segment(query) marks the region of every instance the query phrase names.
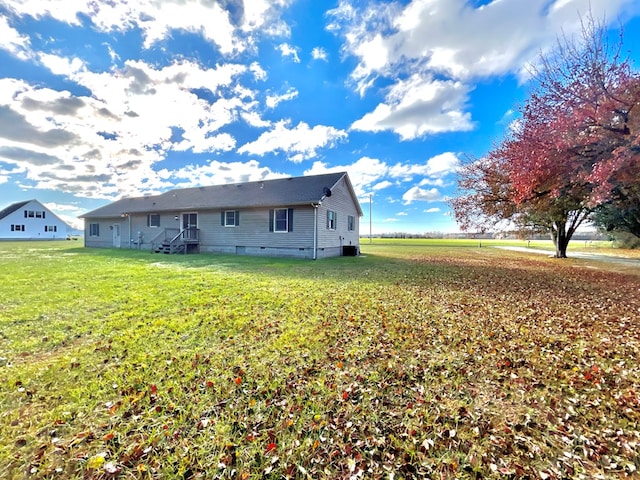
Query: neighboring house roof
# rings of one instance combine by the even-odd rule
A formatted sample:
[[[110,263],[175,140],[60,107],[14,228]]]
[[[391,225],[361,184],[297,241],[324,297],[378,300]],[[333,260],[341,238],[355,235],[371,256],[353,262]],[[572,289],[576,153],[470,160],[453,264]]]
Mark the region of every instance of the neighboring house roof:
[[[124,198],[84,214],[79,218],[115,217],[130,213],[141,213],[186,210],[209,209],[230,209],[306,205],[321,202],[340,180],[344,178],[352,196],[360,217],[362,212],[348,175],[344,172],[319,175],[297,177],[229,184],[171,190],[160,195]]]
[[[35,200],[29,200],[27,201],[19,202],[12,204],[0,211],[0,220],[26,205]]]

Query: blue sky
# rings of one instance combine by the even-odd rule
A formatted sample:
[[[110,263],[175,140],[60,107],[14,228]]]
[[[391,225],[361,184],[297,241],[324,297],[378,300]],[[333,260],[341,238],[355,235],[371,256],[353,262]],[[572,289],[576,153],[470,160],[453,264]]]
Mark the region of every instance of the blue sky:
[[[421,0],[406,1],[324,0],[108,0],[0,0],[0,207],[36,197],[68,222],[78,225],[77,216],[121,197],[152,194],[176,188],[347,170],[366,214],[361,220],[361,233],[368,233],[371,198],[373,232],[457,232],[447,201],[456,189],[456,170],[466,158],[482,156],[508,129],[529,87],[527,66],[555,44],[559,35],[571,35],[580,30],[580,16],[590,11],[616,29],[625,27],[625,48],[637,62],[640,38],[640,3],[635,0]]]

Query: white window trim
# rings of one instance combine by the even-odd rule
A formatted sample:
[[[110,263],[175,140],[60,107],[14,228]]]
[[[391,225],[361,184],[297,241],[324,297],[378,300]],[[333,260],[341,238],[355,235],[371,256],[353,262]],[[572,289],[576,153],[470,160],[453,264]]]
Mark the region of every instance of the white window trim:
[[[331,210],[327,211],[327,229],[334,231],[337,230],[337,223],[336,221],[337,217],[337,213],[334,211]]]
[[[147,223],[148,221],[148,227],[151,228],[160,228],[161,218],[160,214],[148,214]],[[158,224],[157,225],[153,225],[151,221],[151,217],[155,217],[153,216],[157,216],[158,220]]]
[[[224,213],[225,224],[223,225],[226,227],[235,227],[236,225],[236,210],[225,210]],[[229,220],[228,213],[232,213],[233,215],[233,222],[229,224]]]
[[[289,231],[289,227],[288,208],[276,208],[275,210],[274,208],[273,231],[275,233],[288,233]],[[276,214],[280,211],[284,211],[285,213],[285,226],[284,230],[281,230],[277,229],[278,215]]]

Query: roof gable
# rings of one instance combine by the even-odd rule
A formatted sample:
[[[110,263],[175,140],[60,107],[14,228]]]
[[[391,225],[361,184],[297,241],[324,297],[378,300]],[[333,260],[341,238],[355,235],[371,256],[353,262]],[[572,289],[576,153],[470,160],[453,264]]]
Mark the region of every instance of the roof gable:
[[[4,209],[0,211],[0,220],[4,218],[18,210],[29,203],[35,201],[33,200],[27,200],[29,201],[18,202],[10,205]]]
[[[81,215],[81,218],[92,217],[112,217],[130,213],[160,212],[165,211],[210,209],[228,209],[306,205],[321,202],[329,190],[333,188],[344,178],[359,212],[359,205],[346,172],[319,175],[284,178],[249,182],[177,189],[153,196],[123,198],[105,206]]]

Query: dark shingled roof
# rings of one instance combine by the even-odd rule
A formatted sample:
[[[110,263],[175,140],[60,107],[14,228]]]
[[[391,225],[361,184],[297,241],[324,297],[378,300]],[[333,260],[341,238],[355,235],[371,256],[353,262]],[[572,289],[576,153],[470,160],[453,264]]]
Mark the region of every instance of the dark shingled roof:
[[[0,211],[0,219],[2,219],[34,200],[27,200],[29,201],[18,202],[10,205],[4,209]]]
[[[328,174],[218,185],[171,190],[159,195],[140,197],[123,198],[105,206],[84,214],[80,218],[93,217],[115,217],[127,213],[139,213],[204,209],[239,209],[244,208],[307,205],[321,201],[324,197],[327,189],[331,189],[344,177],[360,215],[362,213],[348,176],[345,172]]]

